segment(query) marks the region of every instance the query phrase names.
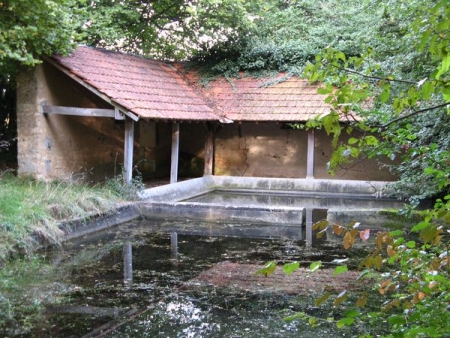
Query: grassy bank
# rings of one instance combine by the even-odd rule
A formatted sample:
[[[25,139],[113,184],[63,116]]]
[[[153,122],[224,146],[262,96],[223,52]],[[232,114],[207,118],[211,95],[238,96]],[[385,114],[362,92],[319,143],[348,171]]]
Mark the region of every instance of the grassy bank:
[[[58,227],[61,222],[88,217],[113,210],[136,197],[136,192],[141,187],[137,181],[132,186],[124,186],[122,178],[112,179],[101,185],[91,186],[80,183],[50,182],[43,182],[28,178],[18,178],[9,171],[0,172],[0,334],[13,335],[27,334],[28,330],[39,321],[45,309],[45,303],[56,303],[60,290],[54,290],[59,284],[52,283],[52,276],[61,274],[60,268],[49,263],[37,253],[33,251],[39,242],[43,240],[47,242],[57,244],[61,241],[63,233]]]
[[[38,239],[57,244],[61,239],[62,234],[57,225],[64,221],[87,217],[114,209],[126,201],[131,196],[125,194],[120,180],[112,180],[103,185],[91,186],[79,183],[49,182],[36,181],[30,178],[19,178],[8,172],[2,172],[0,176],[0,263],[4,262],[10,257],[17,254],[29,254],[35,247]]]

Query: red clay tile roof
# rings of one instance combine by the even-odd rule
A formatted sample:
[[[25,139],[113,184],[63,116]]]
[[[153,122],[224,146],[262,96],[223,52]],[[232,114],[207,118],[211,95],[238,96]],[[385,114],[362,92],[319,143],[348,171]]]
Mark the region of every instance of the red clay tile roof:
[[[202,97],[196,92],[195,88],[191,87],[177,71],[167,63],[129,54],[107,51],[83,46],[79,46],[69,57],[54,56],[53,59],[66,68],[72,73],[108,97],[114,102],[142,118],[170,120],[219,120],[219,116],[207,105]]]
[[[301,122],[329,112],[329,106],[324,103],[324,96],[317,93],[318,86],[309,84],[308,81],[294,77],[282,80],[283,74],[274,79],[245,77],[229,81],[223,78],[213,81],[206,87],[198,86],[195,72],[184,74],[168,63],[133,55],[80,46],[68,57],[53,56],[53,59],[73,74],[107,96],[114,102],[142,118],[169,120],[197,120],[201,121],[216,120],[225,117],[233,121],[258,121]]]
[[[203,91],[205,95],[216,104],[217,108],[221,110],[223,114],[233,121],[274,121],[295,122],[306,121],[322,114],[328,113],[330,110],[328,105],[324,103],[325,96],[317,93],[318,86],[309,84],[307,80],[300,79],[296,77],[292,77],[286,80],[281,73],[277,78],[264,78],[266,79],[246,77],[237,79],[232,79],[231,82],[223,78],[211,82]]]

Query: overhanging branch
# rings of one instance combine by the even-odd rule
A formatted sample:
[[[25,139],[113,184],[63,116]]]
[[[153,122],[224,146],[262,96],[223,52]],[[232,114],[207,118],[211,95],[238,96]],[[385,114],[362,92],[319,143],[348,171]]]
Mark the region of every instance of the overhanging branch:
[[[397,122],[411,117],[418,114],[429,111],[447,106],[450,106],[450,103],[446,102],[441,104],[429,107],[424,108],[419,110],[414,110],[413,112],[406,115],[404,115],[392,120],[381,126],[382,129],[386,128],[392,124],[396,123]]]
[[[347,68],[337,67],[340,69],[346,72],[358,75],[359,76],[370,79],[385,81],[390,82],[396,82],[405,83],[409,84],[418,85],[418,82],[413,81],[409,80],[393,79],[394,78],[381,77],[373,75],[369,75]]]

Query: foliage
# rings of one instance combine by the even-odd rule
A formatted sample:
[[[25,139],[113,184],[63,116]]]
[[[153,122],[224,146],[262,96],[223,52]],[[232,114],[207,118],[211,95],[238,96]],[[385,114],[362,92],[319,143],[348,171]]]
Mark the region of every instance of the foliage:
[[[45,309],[43,304],[46,298],[50,296],[47,290],[42,290],[42,286],[48,286],[47,281],[50,267],[43,263],[41,259],[37,257],[33,257],[29,259],[18,259],[13,262],[7,262],[0,270],[0,314],[0,328],[8,328],[10,333],[14,335],[25,334],[33,325],[37,321],[41,319],[40,316]]]
[[[387,231],[380,231],[372,235],[370,229],[359,229],[360,224],[354,222],[345,226],[324,221],[316,223],[313,228],[320,235],[330,230],[336,235],[341,236],[344,248],[349,250],[360,240],[371,244],[372,249],[359,265],[361,273],[358,279],[365,287],[354,302],[354,308],[349,308],[348,301],[351,291],[345,290],[334,296],[331,292],[326,292],[315,301],[315,307],[331,300],[334,308],[345,304],[346,310],[342,318],[333,319],[339,329],[364,322],[381,327],[387,322],[389,327],[387,336],[392,337],[442,337],[450,331],[450,313],[448,309],[450,301],[450,267],[448,235],[450,220],[450,206],[443,201],[439,201],[432,212],[422,211],[423,221],[415,225],[406,234],[403,230]],[[276,262],[270,262],[256,272],[267,276],[276,270]],[[321,320],[301,312],[290,316],[286,320],[300,319],[317,322]],[[375,309],[368,299],[377,291],[382,300],[382,306]],[[288,275],[300,268],[298,261],[284,264],[283,269]],[[335,262],[340,263],[334,270],[334,276],[344,273],[349,269],[345,262]],[[310,271],[318,270],[322,266],[322,262],[312,262],[309,267]],[[373,283],[373,292],[368,286]],[[448,202],[450,196],[446,196]]]
[[[55,52],[66,53],[70,51],[75,41],[74,28],[77,24],[72,10],[76,0],[36,0],[32,1],[22,0],[2,0],[0,3],[0,73],[5,74],[15,72],[19,64],[32,65],[38,63],[40,55],[50,55]]]
[[[53,243],[59,243],[62,233],[58,226],[61,221],[83,218],[110,211],[123,201],[115,192],[103,187],[91,187],[78,183],[51,182],[47,183],[33,180],[28,178],[17,178],[9,173],[2,173],[0,177],[0,263],[4,261],[13,253],[29,253],[35,246],[37,239]]]
[[[412,207],[421,199],[442,194],[445,198],[437,199],[433,210],[422,212],[423,221],[412,227],[407,237],[401,231],[381,232],[376,235],[373,252],[363,261],[361,278],[369,274],[379,273],[380,279],[374,288],[386,299],[381,308],[367,313],[363,309],[367,302],[368,290],[355,302],[355,307],[336,323],[340,328],[362,321],[370,321],[377,325],[388,321],[390,336],[415,337],[419,336],[442,337],[450,331],[448,310],[450,285],[449,281],[450,265],[448,257],[448,225],[450,221],[449,170],[449,158],[448,127],[450,96],[450,4],[446,1],[427,1],[417,0],[407,6],[401,1],[374,1],[385,6],[383,20],[379,28],[380,35],[362,56],[350,55],[331,47],[316,56],[314,62],[306,66],[305,73],[311,81],[322,81],[324,85],[320,92],[327,95],[326,101],[332,106],[330,113],[306,124],[310,128],[322,127],[332,136],[336,150],[330,161],[330,169],[364,154],[369,157],[383,155],[400,161],[400,165],[391,167],[400,174],[400,181],[395,187],[398,193],[411,196]],[[370,232],[359,230],[354,223],[345,227],[323,223],[316,226],[322,232],[329,228],[337,234],[342,235],[344,247],[350,249],[359,235],[364,241],[370,237]],[[340,134],[359,129],[364,135],[360,138],[350,137],[347,142],[340,142]],[[343,127],[338,121],[345,116],[350,123]],[[334,306],[341,301],[345,294],[339,294],[334,301]],[[326,294],[319,301],[325,301],[331,296]]]
[[[257,1],[235,0],[164,0],[152,1],[130,0],[123,1],[107,0],[37,0],[32,2],[25,0],[1,0],[0,5],[0,71],[4,74],[14,74],[19,65],[34,65],[40,62],[41,56],[59,53],[64,55],[70,52],[76,44],[83,43],[94,46],[134,53],[161,59],[184,59],[199,51],[205,51],[224,44],[239,41],[252,25],[252,17],[261,11],[261,3]]]
[[[362,56],[352,56],[330,47],[316,57],[314,62],[306,66],[305,73],[312,82],[319,81],[327,84],[319,91],[327,96],[326,100],[332,107],[331,113],[309,123],[308,127],[321,127],[334,136],[334,143],[337,149],[330,162],[331,169],[362,154],[369,157],[385,155],[402,163],[391,168],[398,172],[401,178],[397,190],[418,200],[440,192],[448,192],[449,165],[448,120],[450,93],[450,52],[449,21],[450,5],[445,1],[428,1],[416,0],[413,6],[404,6],[402,1],[377,2],[385,6],[384,20],[380,27],[380,36],[374,43],[375,49],[369,48]],[[339,143],[339,137],[343,129],[339,123],[339,118],[346,117],[351,124],[345,131],[350,132],[355,129],[361,130],[365,135],[359,139],[350,138],[347,143]]]
[[[238,40],[244,28],[252,24],[248,14],[259,6],[257,1],[232,0],[196,0],[192,1],[176,0],[145,1],[137,0],[118,1],[108,0],[93,0],[91,4],[81,3],[80,7],[83,11],[85,23],[80,31],[86,44],[140,54],[161,59],[184,59],[199,50],[206,50],[214,46],[220,45],[224,42]]]
[[[312,0],[290,1],[269,0],[263,2],[263,11],[255,13],[253,25],[245,27],[248,32],[237,41],[214,47],[202,53],[197,53],[194,59],[202,63],[205,72],[219,75],[236,76],[240,70],[254,73],[273,70],[299,73],[307,61],[314,61],[314,56],[327,46],[331,46],[344,50],[347,55],[360,55],[375,33],[376,23],[380,15],[375,7],[368,6],[365,2],[357,1],[316,1]]]
[[[123,169],[121,175],[117,175],[105,181],[104,186],[106,189],[114,193],[118,196],[125,200],[129,201],[138,200],[139,198],[139,192],[146,188],[142,179],[141,173],[138,173],[132,177],[131,183],[126,183],[124,178],[125,172]]]

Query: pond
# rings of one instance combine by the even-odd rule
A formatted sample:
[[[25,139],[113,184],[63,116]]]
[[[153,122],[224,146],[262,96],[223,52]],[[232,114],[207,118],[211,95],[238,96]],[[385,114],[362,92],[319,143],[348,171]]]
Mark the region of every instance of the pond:
[[[305,241],[307,229],[303,226],[274,226],[266,224],[240,223],[216,223],[197,221],[174,221],[145,219],[134,221],[65,243],[62,247],[45,251],[46,259],[54,268],[51,279],[42,288],[49,297],[44,318],[25,336],[36,337],[252,337],[322,337],[326,335],[348,337],[372,332],[380,328],[362,327],[339,329],[326,318],[341,318],[342,309],[332,307],[330,303],[314,307],[314,301],[325,288],[338,292],[344,288],[353,289],[359,287],[353,282],[359,272],[353,271],[332,278],[333,261],[351,256],[357,259],[365,254],[363,248],[345,251],[338,245],[324,238]],[[301,261],[302,269],[289,276],[279,271],[268,277],[254,274],[265,263],[273,260],[279,263]],[[297,312],[303,312],[323,319],[314,327],[304,320],[285,321],[284,318]],[[309,263],[322,260],[325,268],[315,272],[308,272]],[[322,217],[319,209],[314,218]]]

